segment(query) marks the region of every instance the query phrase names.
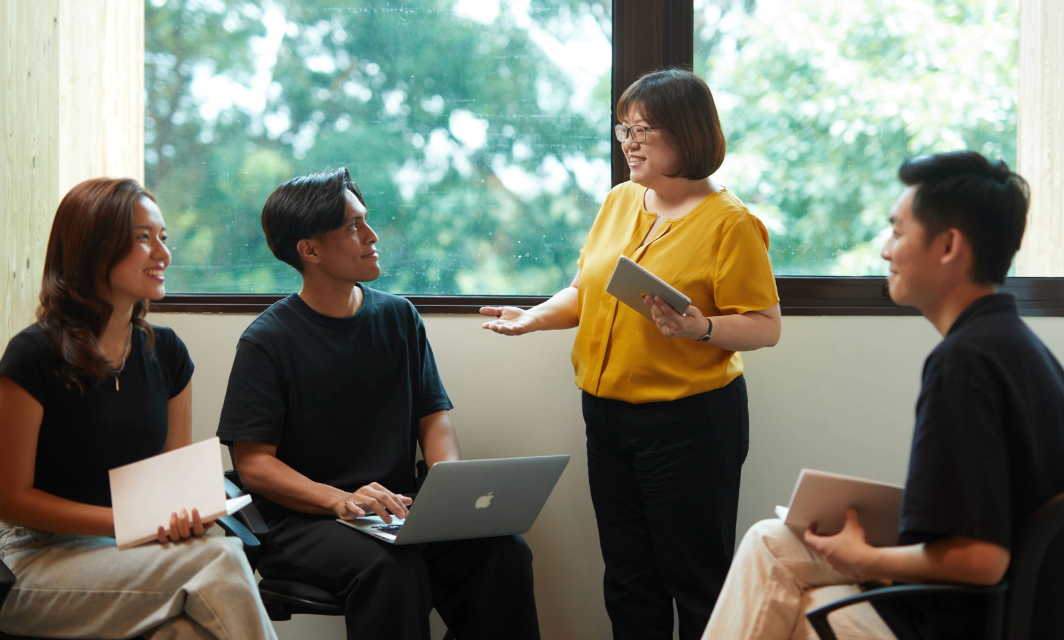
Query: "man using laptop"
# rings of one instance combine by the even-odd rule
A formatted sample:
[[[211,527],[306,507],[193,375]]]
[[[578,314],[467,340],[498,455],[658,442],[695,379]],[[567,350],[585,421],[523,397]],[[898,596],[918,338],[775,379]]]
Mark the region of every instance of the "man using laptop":
[[[273,254],[302,273],[302,289],[270,307],[249,326],[239,341],[218,429],[220,440],[233,444],[235,466],[271,529],[258,569],[264,577],[302,581],[342,596],[349,639],[429,639],[428,615],[433,606],[460,639],[539,638],[530,551],[519,535],[398,547],[340,525],[335,519],[352,520],[373,511],[386,522],[405,517],[415,483],[413,468],[418,444],[429,466],[461,457],[448,410],[453,407],[440,380],[422,320],[409,301],[361,285],[380,276],[375,232],[369,227],[363,197],[345,169],[293,179],[275,190],[264,206],[261,225]]]
[[[1036,508],[1064,489],[1064,369],[1019,316],[1014,296],[996,293],[996,285],[1003,283],[1024,231],[1029,198],[1027,184],[1003,162],[991,163],[975,152],[954,152],[918,158],[903,163],[898,174],[906,186],[891,214],[893,232],[881,254],[890,264],[890,294],[897,303],[916,307],[944,337],[924,363],[906,488],[901,507],[898,547],[871,548],[856,512],[849,510],[843,532],[830,536],[794,532],[777,520],[758,523],[744,537],[703,638],[717,640],[815,638],[804,611],[858,591],[869,582],[996,584],[1005,574],[1023,524]],[[829,619],[840,638],[968,640],[983,637],[985,613],[981,598],[943,598],[863,604],[836,611]],[[1064,597],[1060,576],[1064,556],[1060,539],[1050,549],[1038,592],[1031,638],[1064,638],[1064,629],[1047,616]]]

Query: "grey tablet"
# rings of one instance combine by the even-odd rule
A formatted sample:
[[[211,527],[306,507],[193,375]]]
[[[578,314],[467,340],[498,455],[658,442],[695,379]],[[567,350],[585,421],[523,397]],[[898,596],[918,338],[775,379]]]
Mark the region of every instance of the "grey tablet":
[[[684,314],[690,303],[691,299],[627,257],[622,255],[618,260],[613,273],[606,287],[606,291],[652,321],[650,309],[644,304],[643,299],[646,294],[660,297],[680,314]]]

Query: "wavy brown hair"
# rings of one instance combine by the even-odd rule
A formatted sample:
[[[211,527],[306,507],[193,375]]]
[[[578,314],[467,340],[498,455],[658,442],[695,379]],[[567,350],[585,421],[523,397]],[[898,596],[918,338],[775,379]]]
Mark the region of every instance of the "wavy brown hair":
[[[83,391],[104,381],[113,368],[100,348],[98,339],[113,311],[112,305],[97,294],[97,282],[109,282],[109,271],[133,249],[135,207],[141,197],[156,201],[154,196],[133,179],[98,178],[85,181],[72,188],[59,204],[52,226],[47,248],[37,321],[51,337],[61,358],[60,377],[69,389]],[[144,319],[148,304],[146,299],[134,304],[132,323],[147,334],[147,351],[153,353],[154,335],[150,325]]]

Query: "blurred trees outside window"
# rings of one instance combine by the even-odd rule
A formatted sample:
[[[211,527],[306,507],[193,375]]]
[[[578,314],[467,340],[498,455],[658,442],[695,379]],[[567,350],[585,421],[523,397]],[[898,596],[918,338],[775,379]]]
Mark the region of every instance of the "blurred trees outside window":
[[[611,182],[611,0],[146,0],[146,184],[160,199],[175,251],[168,290],[175,293],[286,293],[299,287],[298,274],[269,253],[258,219],[270,191],[294,176],[346,166],[362,188],[379,241],[383,275],[373,286],[393,293],[439,295],[551,294],[572,281],[580,248]],[[779,275],[874,275],[886,272],[879,254],[890,208],[900,190],[895,171],[904,157],[968,147],[1015,165],[1019,0],[695,0],[694,69],[713,89],[730,149],[717,178],[743,199],[770,229],[772,262]]]
[[[936,152],[971,149],[1016,166],[1018,75],[1018,0],[695,0],[695,72],[706,79],[714,95],[730,148],[718,175],[766,224],[771,236],[771,258],[777,275],[886,275],[886,263],[878,254],[889,231],[888,212],[903,188],[895,175],[904,158]]]
[[[281,293],[298,289],[299,275],[269,252],[260,227],[261,208],[272,190],[292,177],[345,166],[360,185],[376,232],[383,274],[373,287],[405,294],[550,294],[572,280],[580,247],[610,184],[611,2],[598,0],[146,0],[146,184],[158,196],[168,225],[174,257],[168,290],[175,293]]]

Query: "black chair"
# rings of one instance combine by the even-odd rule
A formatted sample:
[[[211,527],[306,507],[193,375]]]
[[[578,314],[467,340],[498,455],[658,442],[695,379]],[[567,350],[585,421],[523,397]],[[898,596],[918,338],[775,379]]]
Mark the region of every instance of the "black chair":
[[[953,596],[967,596],[987,599],[985,640],[1030,640],[1030,628],[1035,600],[1035,593],[1047,550],[1064,528],[1064,492],[1041,506],[1028,518],[1015,549],[1006,578],[996,585],[987,587],[948,584],[908,585],[875,589],[841,599],[808,612],[807,617],[821,640],[838,640],[828,621],[828,613],[859,603],[946,595]]]

